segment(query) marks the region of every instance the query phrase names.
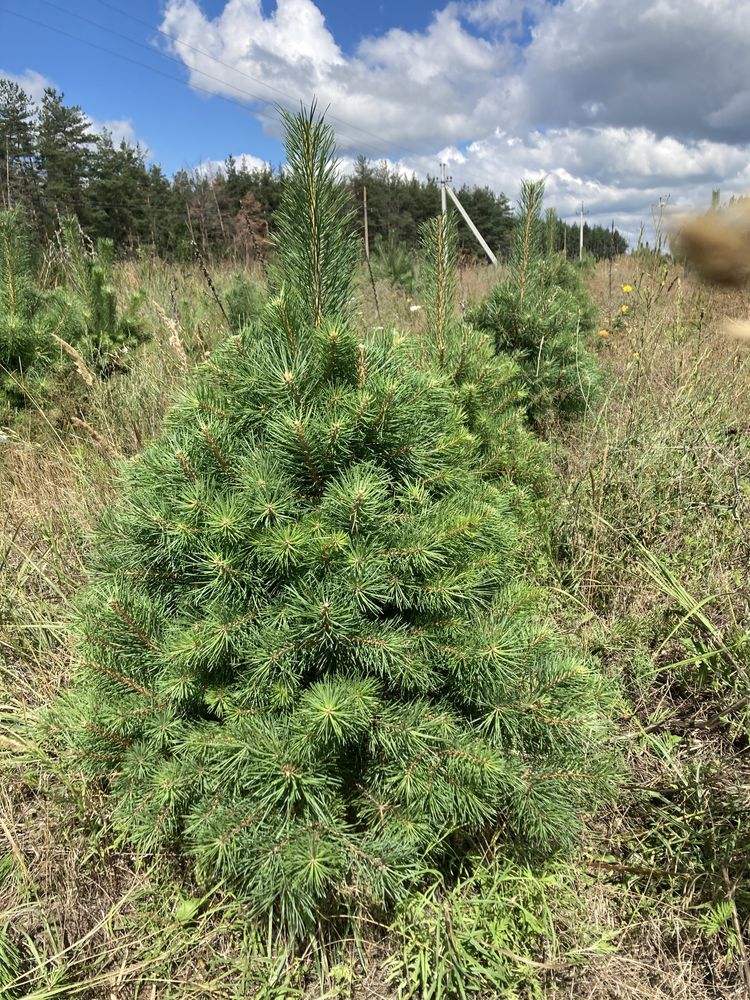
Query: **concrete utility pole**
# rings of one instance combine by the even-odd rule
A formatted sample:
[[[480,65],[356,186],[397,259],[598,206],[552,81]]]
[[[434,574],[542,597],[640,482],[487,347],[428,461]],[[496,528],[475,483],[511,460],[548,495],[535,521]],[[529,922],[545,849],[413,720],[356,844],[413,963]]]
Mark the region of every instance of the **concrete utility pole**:
[[[449,186],[448,181],[453,179],[446,177],[445,164],[441,162],[440,167],[441,201],[441,210],[443,218],[447,211],[447,196],[449,196],[478,242],[493,265],[497,267],[497,260],[495,255],[488,245],[464,208],[454,190]]]
[[[456,206],[475,237],[493,265],[497,267],[497,261],[496,257],[465,210],[452,188],[448,187],[446,189],[449,196]]]

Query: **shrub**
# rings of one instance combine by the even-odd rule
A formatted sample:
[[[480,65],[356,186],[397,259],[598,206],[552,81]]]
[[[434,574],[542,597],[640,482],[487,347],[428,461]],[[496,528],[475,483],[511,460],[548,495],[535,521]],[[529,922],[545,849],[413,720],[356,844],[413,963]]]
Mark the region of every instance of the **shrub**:
[[[70,316],[71,341],[79,350],[89,365],[102,375],[110,374],[122,365],[125,354],[147,339],[149,335],[140,312],[144,299],[143,293],[132,294],[124,308],[120,308],[114,282],[114,243],[108,239],[99,239],[94,248],[88,244],[75,218],[63,218],[58,236],[61,251],[62,275],[63,283],[59,290]]]
[[[0,214],[0,406],[8,412],[44,395],[48,376],[56,368],[84,361],[86,367],[105,377],[121,366],[125,353],[148,337],[139,312],[144,297],[135,294],[124,310],[119,310],[113,280],[114,247],[110,240],[99,240],[96,249],[87,247],[76,220],[64,219],[59,235],[59,252],[55,255],[59,264],[58,287],[45,291],[38,286],[26,223],[19,210]]]
[[[504,488],[514,491],[514,506],[522,506],[528,512],[527,499],[541,500],[548,494],[550,475],[546,446],[526,425],[527,392],[520,367],[510,355],[496,352],[491,336],[456,318],[456,278],[458,262],[458,244],[455,216],[447,214],[426,223],[421,232],[422,252],[421,272],[423,276],[421,294],[426,306],[426,337],[410,343],[420,364],[435,365],[448,377],[454,389],[453,399],[481,454],[481,471],[486,478],[502,481]]]
[[[595,309],[576,269],[559,254],[544,254],[544,226],[541,216],[544,187],[542,182],[524,182],[508,278],[492,290],[488,297],[467,315],[468,322],[493,336],[497,352],[511,354],[519,363],[528,392],[528,414],[536,426],[556,417],[567,417],[584,412],[596,394],[599,377],[597,362],[589,346],[594,327]]]
[[[237,274],[233,278],[224,296],[227,314],[231,328],[234,332],[238,332],[252,322],[259,318],[263,308],[264,302],[263,294],[255,282],[241,274]]]
[[[390,281],[393,286],[407,293],[412,293],[415,287],[416,277],[415,261],[410,251],[390,233],[386,239],[379,235],[375,238],[373,254],[373,272],[378,277]]]
[[[427,887],[399,905],[392,928],[400,946],[386,962],[389,982],[398,989],[399,1000],[439,1000],[451,997],[491,997],[501,1000],[548,997],[552,969],[573,968],[584,950],[602,953],[607,947],[587,923],[586,901],[579,896],[582,879],[574,867],[560,863],[533,867],[502,856],[478,859],[471,872],[447,886],[440,880],[430,880]]]
[[[436,366],[414,364],[406,346],[385,338],[363,343],[346,319],[358,249],[332,159],[332,133],[313,111],[286,120],[288,176],[278,247],[283,293],[270,303],[252,333],[233,337],[206,363],[171,414],[164,436],[124,471],[122,498],[99,529],[92,583],[78,605],[79,677],[47,720],[74,766],[108,782],[116,822],[142,852],[176,844],[192,856],[202,879],[230,879],[255,915],[274,912],[292,936],[315,927],[323,918],[388,905],[435,863],[465,851],[499,826],[507,840],[545,851],[574,842],[581,813],[605,787],[609,771],[602,748],[604,688],[595,672],[571,652],[539,614],[540,595],[519,581],[518,532],[509,494],[483,474],[482,449],[456,403],[456,384]]]
[[[60,296],[54,293],[44,293],[37,287],[28,233],[19,209],[0,213],[0,410],[11,410],[42,392],[45,374],[54,361],[64,355],[55,337],[67,340],[72,327],[68,310]]]

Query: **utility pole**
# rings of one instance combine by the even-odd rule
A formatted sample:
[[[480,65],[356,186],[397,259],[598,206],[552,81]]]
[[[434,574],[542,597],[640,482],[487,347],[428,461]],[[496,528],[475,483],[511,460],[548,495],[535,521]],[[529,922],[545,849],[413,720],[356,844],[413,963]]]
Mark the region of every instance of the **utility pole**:
[[[368,220],[367,197],[367,191],[366,186],[363,185],[363,207],[364,229],[364,235],[365,255],[368,263],[370,259],[369,240]]]
[[[441,209],[443,219],[447,211],[447,197],[449,196],[478,242],[493,265],[497,267],[497,258],[486,242],[463,206],[455,192],[449,184],[452,179],[446,177],[445,163],[440,163]]]
[[[580,238],[579,241],[579,260],[583,260],[583,248],[584,246],[583,231],[584,221],[583,223],[584,213],[584,205],[583,200],[581,204],[580,217],[579,234]]]
[[[488,245],[471,219],[451,187],[446,188],[448,194],[458,209],[473,234],[489,259],[494,266],[497,266],[497,260],[495,255]]]

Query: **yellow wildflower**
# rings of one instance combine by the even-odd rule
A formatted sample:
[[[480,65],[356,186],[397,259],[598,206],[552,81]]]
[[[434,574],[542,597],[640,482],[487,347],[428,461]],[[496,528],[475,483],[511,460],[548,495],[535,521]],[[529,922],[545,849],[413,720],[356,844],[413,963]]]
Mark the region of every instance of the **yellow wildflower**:
[[[635,359],[639,359],[640,357],[640,352],[636,351],[635,350],[632,354],[632,357]]]
[[[621,314],[625,315],[626,314],[630,311],[630,307],[626,304],[623,304],[620,309]]]
[[[598,336],[604,338],[608,337],[609,336],[609,332],[607,329],[603,328],[598,331]]]
[[[633,286],[629,284],[626,284],[622,286],[622,291],[626,294],[630,294],[633,290]]]

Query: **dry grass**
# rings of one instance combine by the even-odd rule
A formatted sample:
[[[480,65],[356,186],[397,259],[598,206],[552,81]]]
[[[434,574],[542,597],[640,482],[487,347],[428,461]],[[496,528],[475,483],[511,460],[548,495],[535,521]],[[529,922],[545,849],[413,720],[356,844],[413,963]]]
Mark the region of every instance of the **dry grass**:
[[[606,818],[598,849],[613,861],[609,887],[598,900],[600,918],[618,930],[618,949],[605,964],[591,968],[576,985],[576,997],[746,997],[739,944],[727,906],[719,858],[726,849],[731,881],[746,879],[745,841],[730,845],[750,805],[750,775],[744,759],[749,726],[746,633],[750,596],[747,573],[750,550],[750,423],[746,415],[750,388],[750,354],[745,346],[724,336],[723,317],[748,315],[749,293],[707,288],[675,268],[646,256],[620,259],[612,268],[602,264],[590,282],[602,309],[601,360],[608,368],[605,399],[582,421],[559,429],[554,452],[562,490],[554,531],[560,559],[559,593],[583,642],[623,684],[631,707],[621,725],[621,739],[628,752],[629,775],[616,812]],[[744,893],[740,916],[745,936],[749,914]],[[711,930],[712,913],[720,926]]]

